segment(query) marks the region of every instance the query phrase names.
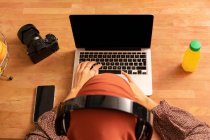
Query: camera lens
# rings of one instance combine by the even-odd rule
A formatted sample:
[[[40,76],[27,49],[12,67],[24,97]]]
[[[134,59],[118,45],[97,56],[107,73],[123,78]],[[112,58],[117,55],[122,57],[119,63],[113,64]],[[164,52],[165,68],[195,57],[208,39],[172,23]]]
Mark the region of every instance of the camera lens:
[[[22,43],[28,46],[29,46],[31,41],[35,38],[41,39],[41,35],[40,37],[39,32],[36,27],[32,24],[27,24],[23,26],[19,29],[19,30],[17,35],[19,39],[20,39]]]

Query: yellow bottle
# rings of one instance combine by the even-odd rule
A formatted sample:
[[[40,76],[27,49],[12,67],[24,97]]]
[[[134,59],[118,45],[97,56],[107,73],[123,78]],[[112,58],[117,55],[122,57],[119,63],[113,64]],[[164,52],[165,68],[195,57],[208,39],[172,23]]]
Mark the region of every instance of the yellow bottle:
[[[197,40],[193,40],[193,42],[192,40],[188,49],[187,49],[184,55],[182,63],[182,68],[185,70],[183,71],[190,72],[194,72],[196,69],[198,65],[200,59],[200,55],[201,43]]]

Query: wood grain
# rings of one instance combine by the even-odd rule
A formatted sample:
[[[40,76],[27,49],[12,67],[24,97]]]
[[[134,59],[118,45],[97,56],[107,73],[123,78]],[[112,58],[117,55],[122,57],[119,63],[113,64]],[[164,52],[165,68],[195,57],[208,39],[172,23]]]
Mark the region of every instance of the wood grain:
[[[74,53],[75,47],[71,30],[68,18],[69,14],[143,14],[147,13],[154,14],[154,24],[152,42],[152,59],[153,81],[153,94],[152,98],[158,102],[163,99],[167,100],[170,104],[187,110],[194,115],[200,120],[210,124],[210,95],[210,41],[210,0],[193,0],[189,1],[185,0],[170,1],[166,0],[132,0],[105,0],[53,0],[49,1],[35,0],[14,0],[6,1],[0,0],[0,31],[6,35],[9,46],[10,57],[9,64],[5,72],[14,77],[14,81],[8,81],[0,80],[0,138],[10,138],[23,139],[27,132],[33,129],[32,117],[35,89],[37,85],[54,84],[56,87],[56,105],[66,96],[70,89],[72,78]],[[25,50],[26,46],[22,44],[17,37],[17,32],[20,27],[28,23],[33,23],[40,31],[42,36],[51,33],[55,34],[59,42],[60,50],[51,56],[37,64],[32,64]],[[197,71],[191,74],[185,72],[181,69],[180,65],[184,53],[192,39],[196,39],[200,40],[203,46],[201,52],[201,60]],[[158,134],[154,133],[152,140],[159,140]]]

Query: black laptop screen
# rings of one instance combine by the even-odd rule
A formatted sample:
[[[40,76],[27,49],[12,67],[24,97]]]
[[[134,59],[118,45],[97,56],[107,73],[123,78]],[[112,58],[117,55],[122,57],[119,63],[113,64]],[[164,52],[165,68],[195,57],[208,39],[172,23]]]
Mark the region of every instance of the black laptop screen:
[[[109,50],[117,49],[122,50],[122,49],[129,50],[144,48],[150,48],[151,42],[152,31],[153,23],[153,15],[70,15],[70,21],[76,46],[77,48],[96,49],[100,50],[104,49]]]

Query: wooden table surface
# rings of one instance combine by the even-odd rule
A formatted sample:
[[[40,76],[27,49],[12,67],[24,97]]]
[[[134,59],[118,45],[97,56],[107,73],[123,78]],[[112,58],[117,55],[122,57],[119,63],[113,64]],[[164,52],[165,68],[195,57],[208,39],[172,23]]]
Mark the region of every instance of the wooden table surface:
[[[52,84],[56,86],[56,98],[55,102],[56,106],[69,92],[71,86],[74,54],[75,47],[68,17],[70,14],[142,14],[149,13],[154,15],[154,24],[152,40],[152,63],[153,85],[153,93],[152,98],[157,101],[165,99],[172,105],[185,109],[197,117],[197,118],[210,124],[210,30],[210,0],[179,0],[175,1],[163,0],[132,0],[98,0],[51,0],[51,2],[40,0],[8,0],[10,1],[0,0],[0,30],[7,38],[9,49],[10,58],[8,67],[6,69],[5,73],[14,77],[14,80],[10,81],[0,80],[0,138],[12,138],[23,139],[26,133],[33,129],[32,116],[34,102],[35,88],[39,85],[45,85]],[[23,25],[28,23],[33,23],[39,30],[43,38],[48,33],[54,33],[58,39],[60,50],[38,64],[33,64],[26,53],[26,46],[21,43],[17,36],[18,29]],[[185,73],[180,66],[184,52],[188,47],[191,40],[199,39],[203,46],[201,52],[201,59],[197,71],[191,74]],[[152,139],[156,140],[159,139],[155,132]]]

